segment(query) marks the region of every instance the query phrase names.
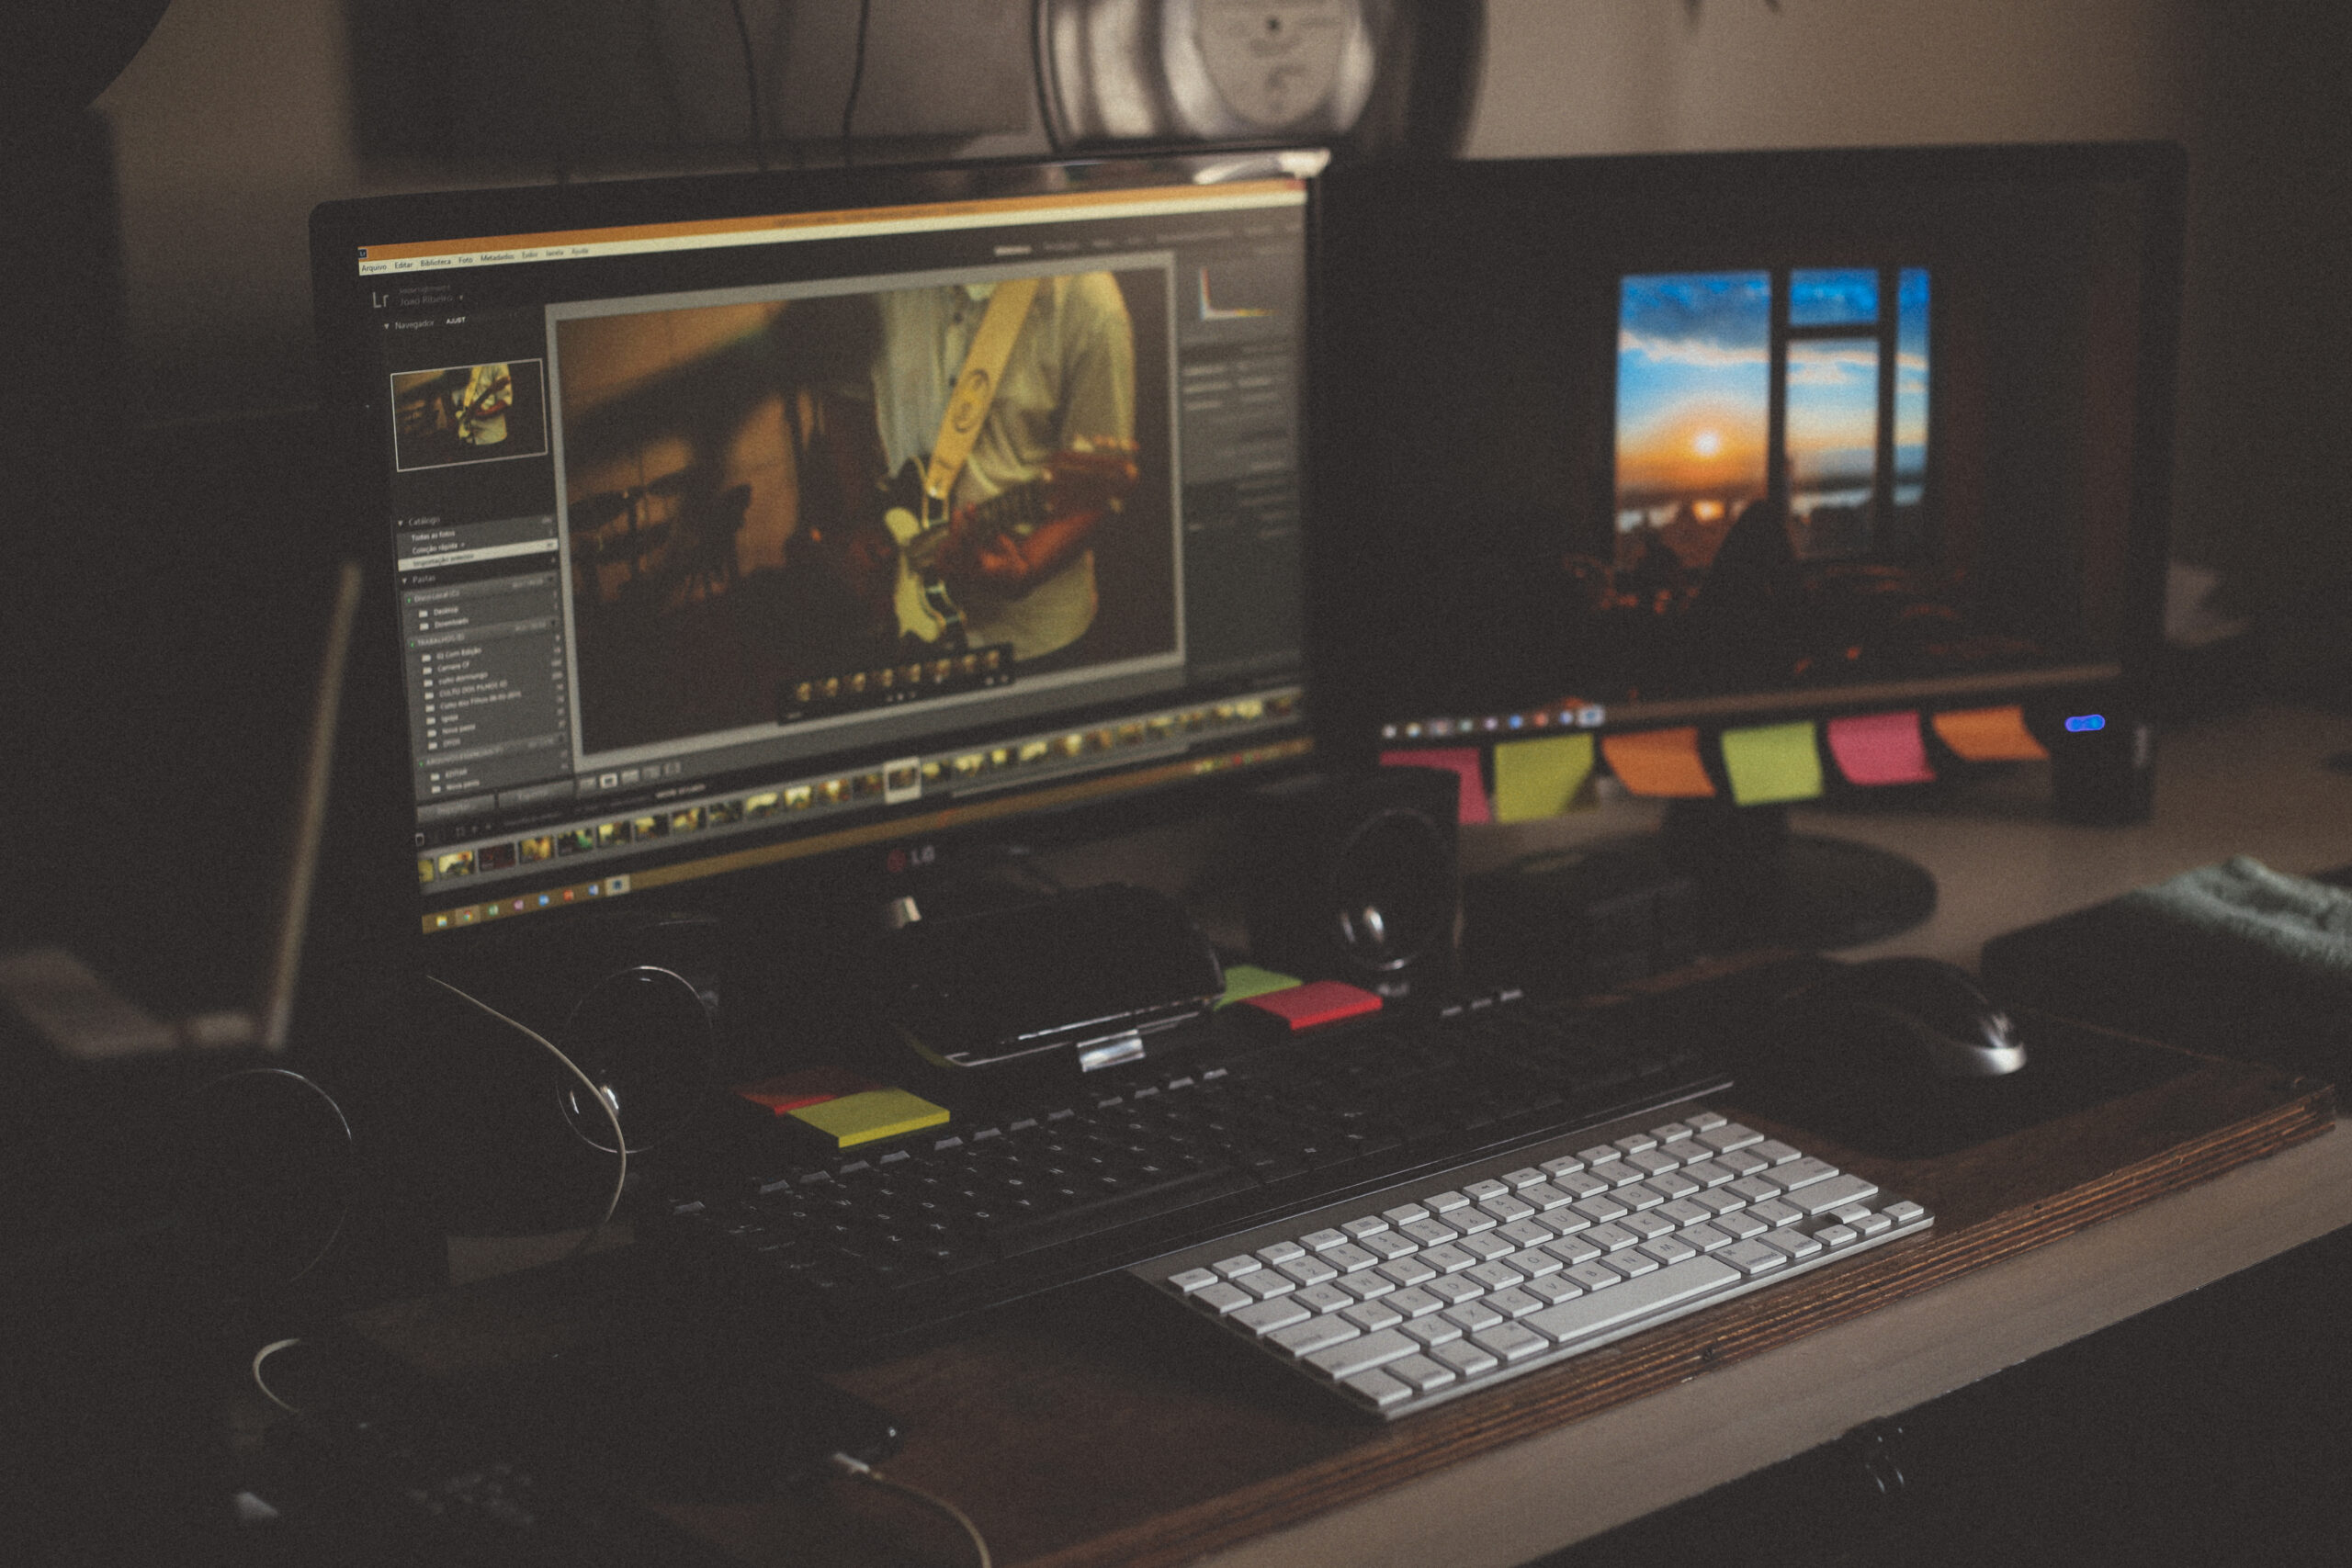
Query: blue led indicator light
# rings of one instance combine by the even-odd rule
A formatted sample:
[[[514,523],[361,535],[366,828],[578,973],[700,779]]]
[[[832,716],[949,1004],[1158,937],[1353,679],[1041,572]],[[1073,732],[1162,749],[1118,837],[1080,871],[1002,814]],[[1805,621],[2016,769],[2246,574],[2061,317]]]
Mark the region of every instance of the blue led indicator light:
[[[2105,728],[2107,722],[2104,716],[2097,714],[2068,716],[2064,721],[2064,727],[2067,731],[2076,733],[2099,731]]]

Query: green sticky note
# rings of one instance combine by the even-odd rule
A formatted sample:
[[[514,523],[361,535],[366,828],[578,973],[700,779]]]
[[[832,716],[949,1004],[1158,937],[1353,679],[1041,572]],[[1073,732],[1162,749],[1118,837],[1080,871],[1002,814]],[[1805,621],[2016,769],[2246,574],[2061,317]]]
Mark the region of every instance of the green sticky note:
[[[1501,743],[1494,749],[1495,817],[1500,822],[1532,820],[1560,815],[1570,809],[1594,768],[1594,742],[1590,734],[1545,737]]]
[[[788,1114],[832,1138],[842,1148],[945,1123],[951,1114],[944,1109],[900,1089],[881,1089],[846,1095],[793,1110]]]
[[[1221,1007],[1259,996],[1295,987],[1301,984],[1299,978],[1250,964],[1231,964],[1224,968],[1225,990],[1217,1005]]]
[[[1747,805],[1818,798],[1824,791],[1824,779],[1813,726],[1809,721],[1724,731],[1720,740],[1735,803]]]

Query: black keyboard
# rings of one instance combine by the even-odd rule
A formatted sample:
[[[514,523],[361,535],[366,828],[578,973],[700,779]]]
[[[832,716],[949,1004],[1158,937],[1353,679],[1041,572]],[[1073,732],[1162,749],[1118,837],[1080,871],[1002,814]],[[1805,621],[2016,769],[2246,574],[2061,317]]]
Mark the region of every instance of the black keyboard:
[[[1701,999],[1589,1008],[1529,999],[1509,991],[1414,1017],[1390,1013],[1275,1041],[1227,1012],[1184,1052],[1074,1083],[1019,1109],[961,1112],[948,1127],[826,1158],[794,1130],[764,1127],[654,1180],[639,1234],[718,1276],[715,1288],[851,1342],[898,1335],[1403,1179],[1614,1118],[1643,1113],[1726,1087],[1719,1045],[1737,999],[1717,990]]]

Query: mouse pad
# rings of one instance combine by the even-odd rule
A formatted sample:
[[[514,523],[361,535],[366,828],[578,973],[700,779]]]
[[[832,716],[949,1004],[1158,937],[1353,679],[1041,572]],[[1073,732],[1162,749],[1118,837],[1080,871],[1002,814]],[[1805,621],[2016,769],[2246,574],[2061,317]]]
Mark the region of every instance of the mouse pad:
[[[2199,1059],[2126,1036],[2084,1028],[2047,1015],[2020,1012],[2017,1014],[2028,1055],[2027,1065],[2011,1074],[1991,1078],[1944,1078],[1908,1075],[1848,1076],[1835,1082],[1744,1071],[1726,1100],[1762,1115],[1815,1132],[1861,1153],[1897,1161],[1930,1158],[1955,1152],[2166,1082],[2192,1069]]]

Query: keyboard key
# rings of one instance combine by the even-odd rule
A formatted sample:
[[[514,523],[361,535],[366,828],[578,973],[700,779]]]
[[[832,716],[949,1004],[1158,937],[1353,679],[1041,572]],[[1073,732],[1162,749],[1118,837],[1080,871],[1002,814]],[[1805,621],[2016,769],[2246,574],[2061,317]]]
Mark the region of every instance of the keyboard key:
[[[1375,1271],[1403,1287],[1417,1286],[1436,1276],[1438,1271],[1417,1256],[1390,1261],[1378,1266]]]
[[[1370,1300],[1391,1293],[1398,1287],[1394,1280],[1381,1274],[1375,1269],[1367,1269],[1341,1276],[1334,1284],[1359,1301]]]
[[[1543,1162],[1539,1168],[1556,1185],[1556,1178],[1583,1170],[1588,1162],[1575,1156],[1563,1156]]]
[[[1780,1140],[1769,1140],[1753,1146],[1750,1152],[1775,1167],[1795,1161],[1801,1157],[1800,1151]]]
[[[1384,1211],[1382,1217],[1391,1224],[1400,1228],[1408,1224],[1430,1218],[1430,1212],[1419,1204],[1406,1203]]]
[[[1291,1261],[1276,1264],[1273,1271],[1290,1279],[1302,1287],[1321,1284],[1338,1277],[1340,1270],[1318,1258],[1303,1257]]]
[[[1545,1173],[1533,1168],[1522,1168],[1504,1174],[1498,1179],[1516,1191],[1542,1183]]]
[[[1699,1249],[1677,1237],[1669,1235],[1644,1241],[1636,1250],[1654,1258],[1662,1265],[1670,1266],[1699,1256]]]
[[[1701,1223],[1688,1227],[1678,1233],[1679,1238],[1694,1247],[1703,1253],[1711,1253],[1731,1244],[1736,1238],[1713,1223]]]
[[[1182,1293],[1187,1295],[1218,1282],[1220,1278],[1212,1269],[1195,1268],[1170,1276],[1168,1283]]]
[[[1865,1236],[1874,1235],[1894,1228],[1892,1220],[1883,1213],[1865,1212],[1850,1222],[1852,1227]]]
[[[1326,1228],[1297,1237],[1300,1245],[1310,1252],[1320,1253],[1346,1243],[1347,1238],[1344,1233],[1335,1228]]]
[[[1463,1249],[1471,1253],[1481,1262],[1491,1261],[1516,1249],[1510,1241],[1492,1232],[1464,1237],[1458,1245]]]
[[[1463,1338],[1464,1330],[1441,1311],[1437,1314],[1411,1320],[1398,1325],[1397,1330],[1424,1348],[1430,1349]]]
[[[1249,1273],[1253,1272],[1263,1267],[1256,1258],[1241,1255],[1218,1261],[1211,1266],[1218,1274],[1229,1280]]]
[[[1344,1380],[1418,1351],[1420,1347],[1400,1331],[1392,1329],[1362,1336],[1347,1342],[1308,1353],[1301,1359],[1335,1380]]]
[[[1189,1297],[1193,1304],[1218,1315],[1229,1314],[1252,1304],[1256,1299],[1230,1283],[1223,1283],[1204,1288]]]
[[[1406,1383],[1417,1393],[1426,1394],[1458,1382],[1458,1373],[1426,1355],[1414,1355],[1391,1363],[1380,1370],[1382,1373]]]
[[[1745,1211],[1720,1216],[1710,1223],[1717,1229],[1743,1241],[1760,1235],[1772,1227]]]
[[[1774,1199],[1781,1195],[1781,1189],[1771,1181],[1757,1176],[1742,1177],[1729,1185],[1728,1191],[1752,1204]]]
[[[1349,1273],[1370,1267],[1381,1259],[1374,1254],[1351,1244],[1344,1244],[1317,1254],[1321,1260],[1330,1265],[1342,1274]]]
[[[1622,1156],[1631,1156],[1655,1149],[1658,1141],[1653,1136],[1644,1134],[1636,1134],[1614,1140],[1612,1145]]]
[[[1553,1238],[1556,1233],[1532,1220],[1520,1220],[1499,1226],[1494,1235],[1513,1245],[1515,1248],[1535,1247]],[[1209,1275],[1202,1283],[1215,1282],[1215,1275]]]
[[[1564,1206],[1572,1201],[1574,1196],[1548,1181],[1520,1189],[1517,1194],[1521,1200],[1533,1205],[1540,1211],[1546,1211]]]
[[[1695,1134],[1719,1129],[1726,1125],[1726,1118],[1710,1110],[1702,1110],[1687,1113],[1683,1119]]]
[[[1504,1182],[1490,1179],[1464,1185],[1460,1190],[1475,1202],[1481,1202],[1490,1199],[1508,1195],[1514,1190]]]
[[[1792,1191],[1840,1174],[1838,1168],[1817,1158],[1799,1158],[1774,1168],[1770,1177],[1786,1190]]]
[[[1821,1213],[1848,1203],[1865,1201],[1878,1195],[1879,1190],[1875,1184],[1850,1173],[1845,1173],[1791,1194],[1788,1200],[1810,1214]]]
[[[1363,1303],[1341,1310],[1339,1315],[1361,1329],[1369,1332],[1396,1326],[1403,1321],[1403,1315],[1383,1301]]]
[[[1399,1233],[1424,1247],[1433,1247],[1452,1242],[1457,1238],[1461,1233],[1446,1223],[1432,1218],[1409,1223],[1397,1228]]]
[[[1559,1344],[1569,1345],[1673,1307],[1704,1299],[1737,1281],[1740,1273],[1713,1258],[1696,1258],[1608,1290],[1549,1308],[1521,1321],[1523,1325]]]
[[[1577,1151],[1577,1157],[1586,1167],[1615,1160],[1622,1152],[1610,1144],[1595,1145]]]
[[[1702,1223],[1713,1217],[1713,1211],[1702,1207],[1685,1199],[1679,1199],[1664,1205],[1655,1213],[1661,1218],[1679,1227]]]
[[[1412,1391],[1406,1383],[1389,1375],[1384,1371],[1377,1370],[1343,1380],[1344,1385],[1362,1396],[1376,1408],[1383,1408],[1400,1403],[1410,1396]]]
[[[1663,1217],[1660,1213],[1654,1211],[1628,1215],[1617,1224],[1622,1228],[1632,1232],[1640,1239],[1645,1242],[1672,1233],[1677,1227],[1673,1222]]]
[[[1363,1331],[1336,1314],[1317,1316],[1269,1332],[1264,1337],[1267,1342],[1295,1356],[1303,1356],[1362,1337]]]
[[[1284,1298],[1245,1306],[1231,1314],[1231,1321],[1255,1334],[1265,1335],[1306,1322],[1316,1315],[1310,1309]]]
[[[1612,1199],[1627,1205],[1630,1210],[1640,1212],[1657,1207],[1668,1201],[1667,1194],[1645,1180],[1619,1190],[1611,1195]]]
[[[1614,1223],[1597,1226],[1583,1234],[1582,1239],[1598,1247],[1610,1254],[1634,1246],[1642,1239],[1638,1234]]]
[[[1735,1267],[1742,1273],[1752,1277],[1785,1266],[1789,1261],[1785,1255],[1758,1240],[1744,1239],[1713,1255],[1711,1260],[1718,1260]]]
[[[1476,1255],[1454,1245],[1447,1245],[1428,1249],[1419,1255],[1419,1261],[1440,1273],[1449,1274],[1468,1269],[1481,1261]]]
[[[1572,1201],[1587,1199],[1606,1193],[1610,1189],[1610,1183],[1594,1176],[1588,1168],[1564,1174],[1552,1178],[1551,1185],[1567,1193]]]
[[[1750,1215],[1767,1224],[1777,1227],[1792,1224],[1805,1217],[1805,1210],[1783,1199],[1774,1199],[1752,1206],[1747,1212]]]
[[[1334,1284],[1325,1283],[1304,1288],[1286,1300],[1295,1301],[1317,1313],[1332,1313],[1355,1303],[1359,1298]]]
[[[1613,1221],[1631,1212],[1628,1206],[1611,1197],[1597,1197],[1579,1201],[1570,1206],[1570,1212],[1582,1215],[1596,1224],[1602,1224]]]
[[[1446,1275],[1429,1281],[1421,1288],[1442,1300],[1449,1305],[1457,1305],[1465,1301],[1474,1300],[1484,1292],[1484,1288],[1463,1275]]]
[[[1926,1216],[1927,1211],[1917,1202],[1907,1200],[1897,1200],[1885,1205],[1881,1212],[1898,1224],[1907,1224]]]
[[[1630,1279],[1652,1272],[1661,1266],[1657,1259],[1645,1254],[1641,1247],[1637,1247],[1622,1252],[1611,1253],[1606,1265]]]
[[[1515,1287],[1489,1293],[1481,1303],[1507,1317],[1513,1318],[1522,1317],[1551,1304],[1548,1301],[1532,1294],[1523,1288]]]
[[[1747,1148],[1719,1155],[1715,1162],[1730,1169],[1739,1178],[1758,1174],[1770,1169],[1770,1163]]]
[[[1475,1235],[1494,1229],[1498,1223],[1496,1216],[1485,1211],[1483,1206],[1473,1206],[1450,1213],[1442,1222],[1453,1225],[1464,1235]]]
[[[1605,1291],[1623,1282],[1625,1277],[1601,1262],[1595,1260],[1578,1264],[1565,1270],[1563,1277],[1575,1282],[1589,1293]]]
[[[1499,1364],[1498,1359],[1491,1353],[1465,1340],[1440,1346],[1430,1351],[1430,1357],[1453,1369],[1465,1379],[1492,1370]]]
[[[1655,1147],[1628,1155],[1625,1163],[1642,1170],[1645,1177],[1678,1169],[1684,1162],[1673,1153],[1664,1148]]]
[[[1589,1232],[1572,1237],[1564,1237],[1544,1247],[1543,1250],[1561,1259],[1564,1265],[1571,1268],[1594,1260],[1601,1255],[1601,1249],[1589,1240]]]
[[[1505,1363],[1519,1360],[1551,1348],[1551,1342],[1547,1337],[1516,1323],[1507,1322],[1470,1336],[1470,1343],[1493,1354]]]
[[[1644,1185],[1657,1190],[1671,1200],[1686,1198],[1702,1190],[1702,1185],[1679,1171],[1661,1172],[1645,1179]]]
[[[1289,1294],[1296,1289],[1295,1281],[1274,1270],[1269,1269],[1254,1274],[1243,1276],[1233,1283],[1258,1300],[1267,1300]]]
[[[1810,1235],[1792,1229],[1782,1228],[1773,1230],[1757,1240],[1786,1254],[1793,1260],[1801,1260],[1820,1255],[1825,1249],[1824,1245]]]
[[[1340,1228],[1350,1237],[1359,1240],[1389,1228],[1390,1222],[1383,1216],[1367,1216],[1345,1222]]]
[[[1644,1173],[1636,1168],[1621,1160],[1613,1160],[1592,1166],[1588,1173],[1597,1179],[1607,1181],[1611,1189],[1624,1187],[1639,1180]]]
[[[1433,1215],[1442,1216],[1470,1206],[1471,1199],[1462,1191],[1448,1190],[1426,1196],[1420,1201]]]
[[[1255,1255],[1265,1265],[1277,1265],[1302,1258],[1306,1255],[1306,1249],[1294,1241],[1281,1241],[1258,1249]]]
[[[1538,1212],[1537,1207],[1512,1194],[1506,1194],[1484,1200],[1477,1206],[1480,1211],[1493,1217],[1498,1225],[1521,1220]]]
[[[1418,1318],[1440,1312],[1446,1303],[1442,1300],[1418,1288],[1408,1288],[1382,1298],[1382,1303],[1409,1318]]]
[[[1533,1223],[1541,1225],[1556,1236],[1564,1237],[1575,1235],[1589,1228],[1594,1222],[1585,1215],[1569,1207],[1552,1211],[1536,1217]]]
[[[1526,1286],[1521,1288],[1521,1292],[1540,1298],[1544,1304],[1550,1305],[1582,1295],[1584,1288],[1562,1274],[1530,1280]]]
[[[1471,1301],[1447,1309],[1440,1314],[1442,1318],[1453,1322],[1469,1335],[1506,1321],[1503,1314],[1492,1309],[1482,1301]]]
[[[1533,1279],[1559,1271],[1564,1266],[1563,1261],[1544,1247],[1538,1247],[1511,1254],[1500,1260],[1519,1271],[1524,1279]]]
[[[1689,1139],[1693,1135],[1695,1129],[1687,1122],[1676,1122],[1651,1130],[1651,1134],[1660,1146],[1669,1146],[1678,1142]]]
[[[1419,1243],[1396,1231],[1385,1231],[1367,1235],[1363,1238],[1363,1247],[1386,1261],[1419,1251]]]
[[[1763,1142],[1763,1134],[1740,1123],[1729,1122],[1710,1130],[1702,1131],[1697,1134],[1698,1141],[1721,1155]]]
[[[1465,1271],[1466,1277],[1477,1282],[1488,1291],[1499,1291],[1521,1284],[1527,1276],[1498,1260],[1481,1263]]]
[[[1698,1183],[1702,1188],[1712,1188],[1725,1184],[1736,1179],[1736,1173],[1717,1160],[1708,1159],[1687,1165],[1679,1173],[1685,1179]]]
[[[1861,1233],[1853,1227],[1840,1224],[1833,1224],[1820,1228],[1813,1233],[1814,1238],[1832,1252],[1862,1240]]]

